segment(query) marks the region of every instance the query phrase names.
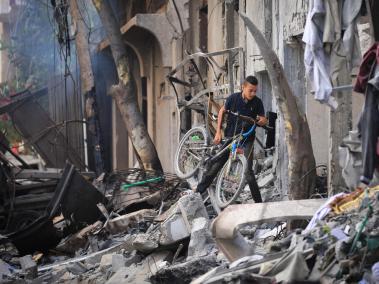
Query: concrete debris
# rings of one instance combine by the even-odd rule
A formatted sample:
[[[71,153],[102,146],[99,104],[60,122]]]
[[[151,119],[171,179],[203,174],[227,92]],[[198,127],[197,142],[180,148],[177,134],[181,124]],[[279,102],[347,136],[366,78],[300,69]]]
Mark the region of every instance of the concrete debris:
[[[66,205],[64,214],[59,210],[61,202],[59,198],[53,199],[51,212],[55,212],[51,218],[41,219],[32,234],[36,236],[45,228],[60,240],[54,250],[31,253],[21,257],[15,246],[7,244],[1,254],[0,271],[3,280],[12,282],[32,280],[36,283],[192,283],[262,283],[311,281],[315,282],[346,283],[374,283],[378,273],[379,237],[379,187],[358,190],[350,194],[344,193],[329,199],[292,200],[272,202],[266,202],[281,197],[276,188],[272,156],[259,160],[257,178],[265,203],[251,203],[249,190],[242,192],[238,205],[230,205],[211,221],[201,195],[188,190],[184,182],[172,176],[134,170],[103,177],[96,181],[96,186],[104,192],[104,200],[93,199],[91,210],[96,213],[97,220],[89,221],[93,215],[78,211]],[[312,219],[305,230],[289,231],[288,219]],[[87,218],[87,222],[75,222],[74,215],[83,221]],[[66,171],[61,178],[73,175]],[[72,212],[74,216],[67,216],[68,212]],[[132,197],[140,199],[134,202]]]
[[[132,250],[134,251],[129,252],[127,256],[126,257],[125,262],[125,266],[127,267],[133,264],[140,262],[142,258],[142,256],[138,254],[136,250]]]
[[[158,245],[159,239],[159,235],[160,237],[159,231],[155,231],[157,232],[149,234],[144,233],[136,235],[134,239],[132,244],[134,249],[138,251],[144,252],[144,253],[153,251],[154,249],[158,248],[159,244]]]
[[[99,267],[102,272],[104,272],[109,269],[112,265],[113,254],[112,256],[112,254],[106,254],[102,256],[101,259]]]
[[[111,234],[116,234],[121,232],[125,232],[129,229],[134,226],[138,226],[138,224],[143,223],[147,221],[152,221],[157,214],[155,210],[149,209],[143,209],[132,213],[120,216],[116,218],[112,219],[107,223],[106,228]]]
[[[72,263],[66,266],[67,271],[75,275],[81,275],[87,271],[88,269],[85,264],[84,264],[80,262],[75,262],[77,263]]]
[[[195,194],[185,195],[179,199],[177,203],[174,207],[169,209],[169,216],[161,225],[160,232],[161,230],[161,235],[159,243],[162,245],[168,245],[173,244],[190,236],[192,228],[192,224],[195,219],[201,217],[208,219],[208,214],[204,206],[200,193]]]
[[[23,274],[24,272],[26,276],[26,278],[31,279],[32,279],[36,278],[38,274],[37,265],[34,260],[33,260],[31,255],[26,255],[22,257],[19,260]]]
[[[112,271],[115,272],[116,272],[121,268],[126,266],[126,260],[123,254],[113,254],[112,257]]]
[[[209,254],[215,247],[215,243],[211,235],[209,228],[209,220],[203,217],[195,219],[192,224],[191,239],[188,247],[187,260],[188,261],[195,258],[202,257]]]
[[[95,222],[95,223],[84,228],[77,233],[74,234],[62,240],[60,244],[57,245],[56,249],[63,252],[68,253],[74,253],[79,249],[84,247],[88,242],[88,236],[93,233],[99,230],[103,225],[104,224],[100,221]]]
[[[272,185],[274,181],[275,177],[272,173],[269,173],[269,174],[265,176],[261,176],[257,181],[258,185],[260,188],[265,187],[269,185]]]
[[[14,270],[14,268],[12,268],[12,266],[0,259],[0,278],[3,279],[3,278],[11,276]]]
[[[150,278],[151,283],[176,283],[180,284],[185,283],[190,283],[194,279],[215,267],[219,265],[216,260],[216,254],[211,254],[204,257],[194,259],[190,261],[170,266],[162,269]]]

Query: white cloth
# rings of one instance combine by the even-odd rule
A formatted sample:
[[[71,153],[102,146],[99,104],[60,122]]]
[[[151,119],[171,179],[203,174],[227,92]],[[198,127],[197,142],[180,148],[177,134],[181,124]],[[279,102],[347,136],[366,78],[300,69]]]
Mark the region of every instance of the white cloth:
[[[329,213],[331,210],[330,206],[329,205],[338,197],[345,196],[348,194],[344,193],[339,193],[329,198],[327,202],[321,206],[313,216],[311,220],[305,229],[302,233],[305,234],[315,227],[319,221],[323,220]]]
[[[325,6],[323,0],[312,0],[309,4],[309,10],[304,30],[303,41],[306,43],[304,57],[304,61],[307,75],[312,83],[315,94],[315,99],[322,103],[326,103],[333,108],[336,108],[338,105],[335,99],[331,97],[332,89],[332,85],[329,74],[330,68],[330,55],[326,53],[323,47],[323,37],[325,13]]]
[[[338,73],[347,71],[339,68],[345,68],[350,73],[353,68],[359,66],[361,59],[361,55],[359,47],[359,40],[356,27],[356,21],[363,0],[346,0],[342,1],[336,0],[311,0],[309,4],[309,9],[304,30],[303,40],[306,45],[305,47],[304,60],[306,71],[315,91],[315,99],[330,106],[335,109],[338,105],[336,100],[331,96],[333,89],[332,78],[338,77]],[[345,60],[346,64],[340,61]],[[340,37],[343,33],[343,38]]]

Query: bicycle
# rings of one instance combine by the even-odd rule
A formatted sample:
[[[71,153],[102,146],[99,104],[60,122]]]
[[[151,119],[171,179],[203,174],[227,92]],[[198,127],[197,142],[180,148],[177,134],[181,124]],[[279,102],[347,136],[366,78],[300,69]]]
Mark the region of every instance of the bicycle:
[[[220,208],[224,208],[236,200],[243,189],[245,185],[245,174],[247,165],[247,161],[243,153],[242,147],[247,138],[254,134],[257,125],[256,120],[231,111],[227,111],[228,114],[234,115],[240,119],[252,124],[250,128],[247,132],[241,133],[229,138],[221,145],[211,145],[206,130],[202,127],[195,127],[189,130],[180,141],[178,149],[175,155],[175,172],[180,177],[186,179],[196,176],[197,180],[201,180],[202,176],[215,161],[223,155],[226,151],[230,150],[230,156],[218,175],[216,184],[216,188],[213,202]]]

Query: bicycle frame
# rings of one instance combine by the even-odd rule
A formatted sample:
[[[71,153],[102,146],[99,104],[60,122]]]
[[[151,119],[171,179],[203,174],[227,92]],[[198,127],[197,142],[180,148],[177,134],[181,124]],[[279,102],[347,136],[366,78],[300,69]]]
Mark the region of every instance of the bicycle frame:
[[[228,150],[230,150],[232,158],[235,159],[237,153],[237,149],[241,147],[241,141],[242,141],[246,139],[254,133],[256,128],[256,124],[254,123],[252,127],[246,132],[245,133],[241,133],[229,139],[232,142],[226,142],[227,145],[213,157],[208,161],[206,162],[214,162],[224,153]]]

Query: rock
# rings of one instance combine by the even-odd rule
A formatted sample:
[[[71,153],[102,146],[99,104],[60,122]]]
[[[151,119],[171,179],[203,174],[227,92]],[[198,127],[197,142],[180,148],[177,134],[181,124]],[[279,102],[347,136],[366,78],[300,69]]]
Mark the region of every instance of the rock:
[[[266,158],[263,163],[263,169],[266,170],[271,167],[272,167],[274,158],[272,157],[274,156],[270,156]]]
[[[112,271],[115,272],[116,272],[121,268],[125,267],[125,264],[126,260],[124,256],[125,255],[119,254],[113,254],[112,257]]]
[[[113,254],[106,254],[102,256],[101,259],[99,267],[102,272],[104,272],[112,266],[112,260]]]
[[[131,252],[130,253],[128,257],[126,257],[125,262],[125,266],[127,267],[133,264],[135,264],[141,261],[142,257],[138,254],[136,250],[135,250]]]
[[[88,270],[86,266],[83,263],[79,262],[75,262],[77,263],[72,263],[67,265],[66,267],[67,271],[68,271],[75,275],[80,275],[84,273]]]
[[[22,270],[26,275],[26,278],[31,279],[32,279],[36,278],[38,274],[37,265],[34,260],[33,260],[31,255],[26,255],[22,257],[19,260]]]
[[[107,284],[113,284],[126,283],[128,277],[130,273],[129,270],[129,268],[125,267],[124,268],[120,268],[106,283]]]
[[[262,177],[257,181],[258,185],[260,188],[263,187],[267,186],[274,182],[275,176],[271,173],[267,175]]]
[[[149,209],[144,209],[124,215],[118,217],[111,220],[107,223],[106,229],[112,234],[116,234],[122,232],[124,232],[131,227],[139,223],[145,222],[147,219],[147,221],[151,221],[157,214],[155,210]]]
[[[159,234],[153,233],[149,234],[138,234],[134,239],[132,245],[133,243],[133,248],[139,251],[144,252],[150,252],[158,247],[159,238]]]
[[[12,274],[13,269],[12,268],[9,264],[0,259],[0,279],[3,279],[3,276],[11,276]]]
[[[121,268],[106,282],[107,284],[130,283],[150,283],[148,279],[153,275],[159,270],[167,266],[167,261],[172,257],[172,253],[168,251],[163,251],[159,252],[153,253],[146,257],[142,262],[138,264],[134,264],[128,267]]]
[[[206,255],[211,251],[214,246],[214,242],[211,236],[209,229],[209,220],[203,217],[195,219],[192,224],[191,239],[189,244],[187,257],[187,261],[197,257],[200,257]]]
[[[160,231],[161,233],[159,244],[164,245],[170,245],[190,236],[193,220],[197,218],[202,217],[208,220],[209,218],[207,212],[200,194],[196,192],[196,194],[187,195],[180,198],[173,208],[169,208],[169,214],[165,213],[161,214],[168,217],[165,220],[161,225]]]
[[[186,226],[185,221],[182,215],[177,214],[167,219],[161,226],[161,237],[159,241],[160,245],[167,245],[175,243],[181,240],[190,236],[190,230],[191,229]]]

